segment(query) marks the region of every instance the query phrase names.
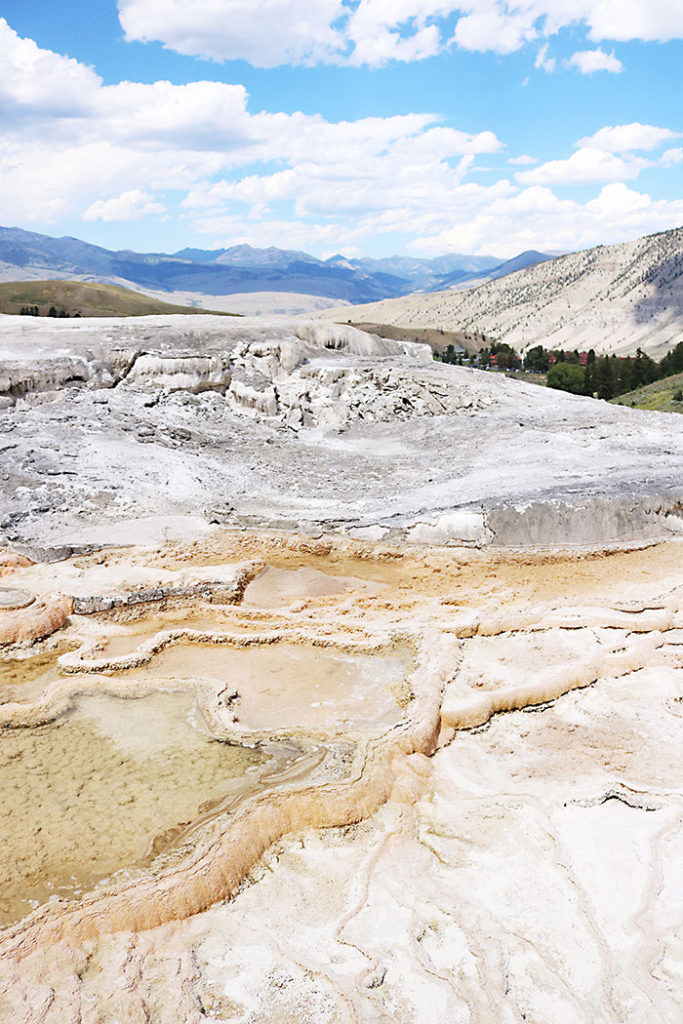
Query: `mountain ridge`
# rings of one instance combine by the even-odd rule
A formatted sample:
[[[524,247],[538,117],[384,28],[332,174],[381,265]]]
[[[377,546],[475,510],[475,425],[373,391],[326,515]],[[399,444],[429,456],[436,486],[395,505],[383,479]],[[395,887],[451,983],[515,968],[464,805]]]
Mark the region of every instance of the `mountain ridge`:
[[[184,301],[211,304],[211,297],[265,292],[276,293],[284,292],[329,299],[331,304],[338,302],[368,302],[443,286],[444,277],[451,274],[480,276],[506,265],[495,258],[455,254],[423,260],[409,257],[365,258],[346,258],[338,254],[323,260],[297,250],[285,250],[274,247],[258,249],[244,244],[212,251],[187,247],[175,253],[138,253],[132,250],[111,250],[68,236],[57,238],[18,228],[0,227],[0,280],[52,279],[67,278],[121,286],[153,293],[185,296]]]
[[[683,226],[627,242],[563,255],[462,290],[409,296],[317,314],[326,318],[389,324],[399,327],[441,328],[450,331],[478,331],[523,351],[540,343],[547,348],[571,350],[595,350],[605,354],[633,354],[638,347],[658,359],[683,338]]]

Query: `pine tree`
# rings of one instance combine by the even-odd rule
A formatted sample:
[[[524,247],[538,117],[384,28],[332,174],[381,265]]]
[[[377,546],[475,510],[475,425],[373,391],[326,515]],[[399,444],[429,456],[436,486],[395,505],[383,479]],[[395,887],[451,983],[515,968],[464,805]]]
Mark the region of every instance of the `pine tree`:
[[[610,357],[604,357],[596,361],[595,378],[594,376],[595,388],[600,399],[608,400],[612,398],[614,394],[614,384],[612,367]]]

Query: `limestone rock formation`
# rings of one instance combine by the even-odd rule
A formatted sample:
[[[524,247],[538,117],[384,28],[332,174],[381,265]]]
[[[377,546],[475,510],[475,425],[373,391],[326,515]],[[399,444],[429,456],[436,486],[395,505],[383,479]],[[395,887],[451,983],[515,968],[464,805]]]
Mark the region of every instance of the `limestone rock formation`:
[[[251,581],[235,604],[216,604],[199,591],[137,602],[135,618],[123,603],[73,616],[69,626],[22,661],[2,662],[0,748],[6,813],[0,939],[0,1021],[52,1023],[154,1019],[249,1021],[410,1022],[535,1019],[541,1024],[639,1024],[651,1014],[664,1024],[679,1020],[677,909],[681,836],[679,755],[683,724],[683,601],[680,540],[623,553],[563,554],[379,547],[345,541],[214,531],[199,541],[144,549],[121,549],[15,569],[11,582],[26,591],[130,593],[142,578],[237,579],[248,569]],[[146,806],[143,793],[180,773],[190,800],[206,801],[179,822],[181,793]],[[294,651],[293,673],[250,703],[266,674],[287,664]],[[335,683],[324,680],[322,655],[350,659]],[[249,731],[249,715],[263,713],[265,693],[270,725]],[[239,666],[240,657],[269,657],[253,675]],[[239,754],[248,770],[231,782],[227,767]],[[280,584],[279,599],[264,603],[269,575]],[[135,839],[140,830],[154,837],[146,852]],[[413,660],[382,663],[409,647]],[[317,669],[309,674],[305,659],[315,652]],[[81,797],[68,796],[71,778]]]
[[[59,595],[47,595],[38,599],[19,590],[4,590],[0,591],[0,646],[30,643],[48,636],[60,628],[65,624],[72,609],[72,603],[69,598]]]

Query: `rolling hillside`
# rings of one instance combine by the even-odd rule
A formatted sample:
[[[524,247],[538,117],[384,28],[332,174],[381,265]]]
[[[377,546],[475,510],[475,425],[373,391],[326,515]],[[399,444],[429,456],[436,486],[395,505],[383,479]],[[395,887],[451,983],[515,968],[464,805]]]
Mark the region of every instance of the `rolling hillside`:
[[[683,392],[683,373],[679,373],[661,379],[636,390],[622,395],[612,400],[612,404],[623,405],[645,410],[665,412],[683,413],[683,400],[673,398]]]
[[[406,328],[429,328],[468,332],[478,331],[521,350],[543,343],[544,347],[586,350],[592,348],[601,353],[633,354],[638,346],[657,359],[683,338],[683,227],[629,242],[561,256],[466,290],[417,295],[319,314],[325,318],[390,324]]]
[[[40,315],[46,316],[52,306],[58,313],[64,311],[69,317],[78,314],[84,317],[124,316],[136,316],[179,313],[192,314],[211,312],[200,308],[168,304],[130,290],[115,286],[64,280],[51,281],[35,281],[5,282],[0,284],[0,314],[20,314],[23,306],[38,306]],[[236,315],[222,313],[218,315]]]

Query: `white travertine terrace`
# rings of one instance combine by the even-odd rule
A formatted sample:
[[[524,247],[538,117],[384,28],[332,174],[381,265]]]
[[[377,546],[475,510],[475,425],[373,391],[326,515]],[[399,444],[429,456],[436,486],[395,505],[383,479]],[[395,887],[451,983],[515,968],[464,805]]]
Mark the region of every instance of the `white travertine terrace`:
[[[201,534],[213,522],[226,526],[331,531],[361,538],[414,543],[468,543],[478,545],[607,544],[678,535],[683,527],[683,421],[678,417],[635,411],[543,389],[493,374],[434,363],[426,346],[380,339],[338,324],[196,317],[50,321],[8,316],[0,320],[0,445],[3,451],[0,538],[29,554],[78,550],[88,545]]]
[[[653,1005],[663,1023],[676,1021],[675,887],[681,801],[677,764],[683,721],[683,601],[680,541],[612,555],[517,554],[435,550],[420,555],[344,542],[219,532],[188,546],[118,552],[12,570],[12,580],[27,591],[88,591],[131,594],[129,578],[146,600],[72,616],[72,625],[46,642],[66,647],[59,680],[32,683],[23,700],[3,706],[3,724],[58,723],[74,694],[152,694],[162,678],[142,671],[168,649],[197,650],[195,674],[206,673],[205,646],[313,645],[321,651],[363,651],[371,657],[409,642],[418,653],[401,722],[370,738],[352,729],[346,739],[357,749],[341,775],[325,776],[318,756],[230,813],[219,811],[148,867],[73,901],[47,905],[1,934],[0,1007],[8,1020],[31,1020],[40,994],[51,993],[46,1021],[75,1021],[86,1002],[97,1020],[133,1019],[153,999],[160,1020],[171,1020],[179,1001],[185,1019],[199,1022],[210,1010],[217,1019],[306,1019],[312,1005],[324,1020],[411,1020],[500,1018],[533,1011],[540,1021],[594,1021],[596,999],[602,1021],[636,1021]],[[150,581],[243,579],[244,567],[270,564],[291,571],[307,563],[332,575],[328,592],[265,609],[251,603],[215,604],[195,594],[171,594],[160,603]],[[225,717],[231,702],[213,705],[212,728],[229,727],[235,742],[260,736]],[[124,984],[131,956],[137,965],[135,985]]]
[[[683,431],[680,418],[637,413],[431,362],[426,349],[378,340],[343,327],[194,318],[98,322],[0,320],[2,490],[0,569],[0,777],[4,804],[0,945],[0,1023],[137,1024],[185,1021],[447,1024],[636,1024],[680,1021],[683,684]]]

